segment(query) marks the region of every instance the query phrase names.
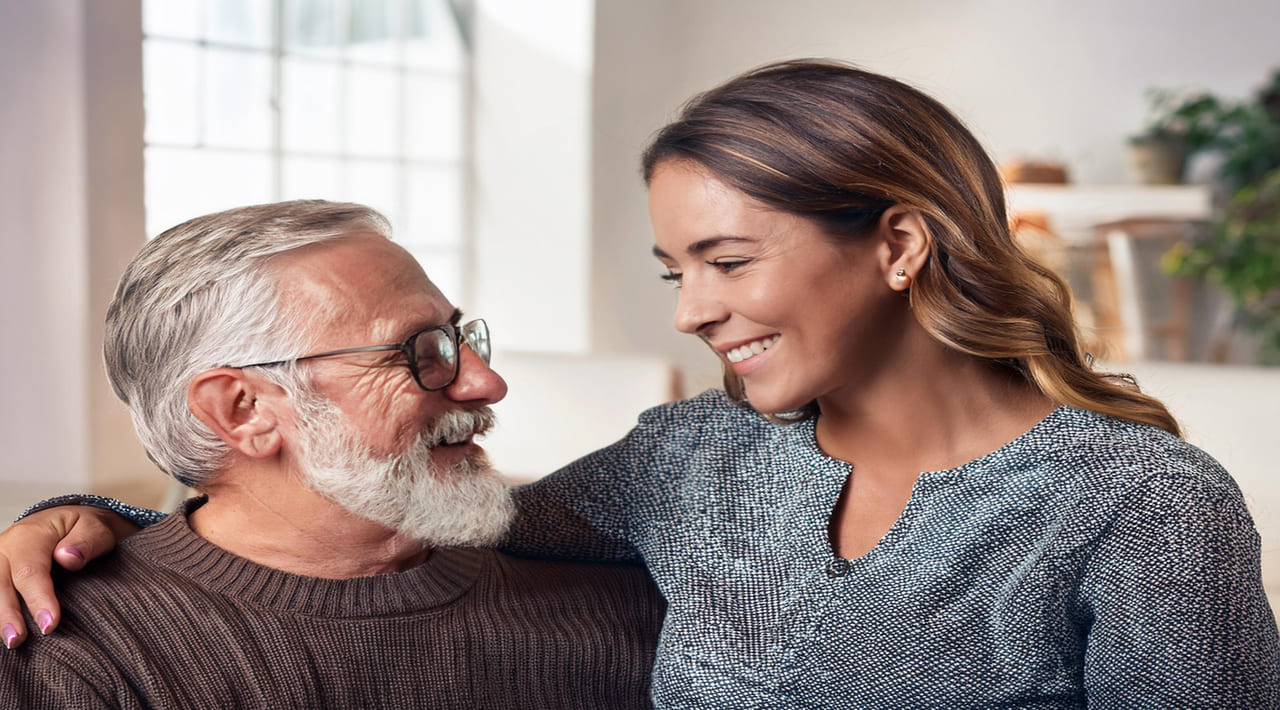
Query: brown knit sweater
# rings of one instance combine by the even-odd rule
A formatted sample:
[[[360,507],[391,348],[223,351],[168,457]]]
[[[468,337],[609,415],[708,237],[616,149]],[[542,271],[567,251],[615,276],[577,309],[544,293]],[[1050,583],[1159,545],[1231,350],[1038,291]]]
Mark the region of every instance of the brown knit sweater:
[[[648,708],[649,675],[664,604],[642,568],[522,560],[484,549],[437,549],[424,564],[407,572],[344,580],[303,577],[280,572],[229,554],[192,533],[187,516],[199,501],[123,542],[118,550],[81,573],[64,575],[57,581],[66,618],[49,638],[33,632],[25,645],[8,653],[0,647],[0,708],[422,708],[443,709]]]

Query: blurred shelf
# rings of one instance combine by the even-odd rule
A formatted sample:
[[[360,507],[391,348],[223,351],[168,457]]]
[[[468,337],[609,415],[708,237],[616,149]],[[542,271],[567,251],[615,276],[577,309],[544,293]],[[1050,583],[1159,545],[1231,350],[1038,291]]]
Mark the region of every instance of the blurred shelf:
[[[1133,219],[1152,219],[1198,221],[1208,219],[1212,212],[1212,195],[1209,187],[1204,185],[1064,185],[1023,183],[1008,185],[1007,196],[1010,212],[1036,212],[1044,214],[1049,220],[1050,228],[1069,242],[1092,240],[1094,228],[1100,224]]]

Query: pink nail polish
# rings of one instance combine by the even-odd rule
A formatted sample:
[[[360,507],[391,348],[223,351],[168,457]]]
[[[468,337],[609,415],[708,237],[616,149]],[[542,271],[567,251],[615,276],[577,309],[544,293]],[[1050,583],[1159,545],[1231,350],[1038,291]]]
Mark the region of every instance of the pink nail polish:
[[[68,546],[61,549],[61,551],[71,555],[78,559],[83,560],[85,555],[75,547],[71,546]]]
[[[36,615],[35,618],[40,629],[43,634],[47,635],[53,622],[53,618],[50,611],[41,609]]]
[[[18,633],[12,624],[6,624],[0,632],[0,636],[2,636],[6,648],[11,649],[14,647],[14,643],[18,637]]]

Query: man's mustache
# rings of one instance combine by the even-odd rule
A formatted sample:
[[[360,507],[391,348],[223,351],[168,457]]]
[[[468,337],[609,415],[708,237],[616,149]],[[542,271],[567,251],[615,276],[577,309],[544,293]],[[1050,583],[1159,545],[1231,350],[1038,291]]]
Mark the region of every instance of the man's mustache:
[[[472,410],[453,410],[440,416],[433,421],[430,427],[423,432],[422,441],[429,447],[462,443],[473,437],[482,436],[495,424],[496,416],[488,406]]]

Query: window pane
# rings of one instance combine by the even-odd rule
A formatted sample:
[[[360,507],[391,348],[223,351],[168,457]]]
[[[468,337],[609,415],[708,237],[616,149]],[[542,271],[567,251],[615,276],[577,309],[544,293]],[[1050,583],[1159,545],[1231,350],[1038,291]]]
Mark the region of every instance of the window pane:
[[[142,5],[143,19],[143,30],[146,35],[160,35],[168,37],[195,39],[199,37],[203,2],[199,0],[144,0]]]
[[[446,297],[455,303],[461,303],[468,297],[463,291],[463,278],[460,255],[453,251],[437,251],[406,246],[406,248],[422,266],[428,277]]]
[[[405,63],[411,67],[449,72],[460,72],[464,65],[464,51],[455,20],[444,0],[407,0],[403,26],[405,38]]]
[[[321,60],[293,59],[286,58],[282,63],[281,96],[282,141],[286,150],[337,154],[340,144],[340,73],[337,63]]]
[[[284,40],[286,52],[338,56],[345,42],[345,34],[341,29],[343,25],[343,3],[338,0],[286,0],[284,8]]]
[[[397,77],[393,71],[360,67],[349,67],[345,70],[347,116],[344,146],[351,154],[371,156],[388,156],[396,154],[399,142],[397,113],[400,109],[397,93]]]
[[[142,0],[145,32],[174,39],[144,39],[148,233],[153,235],[191,217],[230,207],[282,199],[348,200],[366,204],[388,216],[398,237],[423,264],[434,282],[450,296],[465,299],[464,106],[468,60],[447,0]],[[275,9],[280,9],[282,47],[276,47]]]
[[[434,160],[456,160],[462,155],[463,127],[463,95],[460,77],[412,76],[407,79],[406,98],[407,104],[406,117],[408,153],[412,158]]]
[[[148,40],[143,42],[144,73],[145,139],[148,143],[196,144],[200,139],[197,107],[199,103],[200,89],[199,52],[194,46],[166,41]]]
[[[271,95],[269,55],[264,52],[234,51],[207,49],[206,53],[205,139],[208,144],[221,147],[268,149],[271,143],[271,122],[270,107]]]
[[[272,3],[266,0],[214,0],[207,7],[207,38],[211,40],[266,48],[270,46],[272,38],[271,17]]]
[[[350,5],[349,27],[347,56],[353,60],[365,62],[390,63],[396,60],[398,45],[396,36],[395,5],[399,4],[398,0],[394,3],[389,0],[361,0]]]
[[[281,200],[303,199],[324,199],[340,201],[346,199],[342,187],[342,163],[339,159],[285,156],[283,160],[282,173]]]
[[[146,182],[147,231],[152,236],[189,218],[232,207],[270,201],[272,197],[270,159],[266,154],[232,153],[203,149],[180,149],[152,147],[144,152],[147,167]]]
[[[407,244],[438,247],[443,246],[458,248],[461,244],[463,224],[463,199],[460,170],[455,166],[446,167],[414,168],[409,171],[405,219],[397,231],[398,239]]]
[[[367,205],[381,212],[390,220],[393,226],[398,227],[403,221],[402,216],[399,212],[398,185],[398,170],[396,164],[390,161],[355,160],[347,163],[347,181],[343,199]]]

